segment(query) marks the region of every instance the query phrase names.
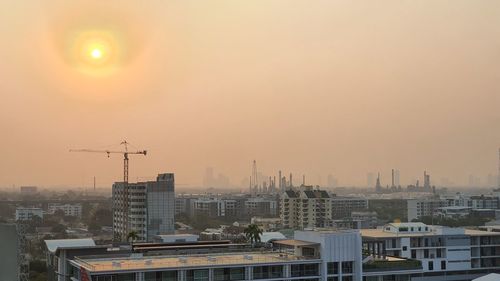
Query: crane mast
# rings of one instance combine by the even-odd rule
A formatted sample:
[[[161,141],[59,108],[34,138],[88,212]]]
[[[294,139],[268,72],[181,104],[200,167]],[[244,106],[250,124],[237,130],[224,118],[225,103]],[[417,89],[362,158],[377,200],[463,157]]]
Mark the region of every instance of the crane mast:
[[[129,190],[128,186],[129,170],[129,155],[142,155],[146,156],[148,151],[144,150],[134,151],[129,151],[128,148],[129,143],[126,141],[119,143],[124,146],[124,151],[116,150],[118,151],[112,150],[104,150],[82,149],[70,149],[70,152],[79,152],[102,153],[106,153],[109,159],[110,154],[123,154],[123,199],[124,205],[121,211],[123,212],[124,216],[128,218],[129,204]],[[128,222],[124,224],[126,230],[124,236],[126,236],[128,232],[129,226],[128,228]]]

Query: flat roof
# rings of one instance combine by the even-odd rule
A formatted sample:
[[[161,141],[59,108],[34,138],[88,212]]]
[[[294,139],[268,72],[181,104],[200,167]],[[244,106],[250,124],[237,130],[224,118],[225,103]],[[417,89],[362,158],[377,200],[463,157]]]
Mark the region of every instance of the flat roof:
[[[265,263],[266,264],[291,262],[298,261],[302,262],[307,261],[313,261],[318,259],[302,257],[275,252],[262,253],[256,252],[251,253],[203,255],[171,256],[157,256],[117,258],[96,258],[88,259],[76,257],[71,263],[85,268],[90,272],[110,272],[115,271],[169,269],[173,269],[181,267],[195,267],[212,266],[216,265],[220,266],[224,266]]]
[[[480,230],[465,229],[465,234],[458,234],[450,233],[450,234],[435,232],[426,232],[404,233],[400,232],[398,233],[386,232],[381,229],[362,229],[360,230],[362,237],[381,238],[405,237],[410,237],[433,236],[440,236],[455,235],[459,235],[482,236],[499,236],[500,232],[491,232]]]
[[[273,244],[278,244],[290,246],[312,246],[319,245],[319,243],[312,242],[300,240],[290,239],[286,240],[281,240],[273,241]]]
[[[53,253],[57,251],[58,249],[71,248],[78,248],[95,247],[96,245],[93,239],[91,238],[86,238],[82,239],[65,239],[49,240],[45,240],[45,244],[46,244],[48,250]]]

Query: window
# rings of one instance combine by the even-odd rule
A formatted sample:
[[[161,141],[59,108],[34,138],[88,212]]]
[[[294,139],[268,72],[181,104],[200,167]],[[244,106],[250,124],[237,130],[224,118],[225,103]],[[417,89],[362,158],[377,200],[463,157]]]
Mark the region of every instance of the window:
[[[442,270],[446,270],[446,261],[441,261],[441,268]]]
[[[209,270],[207,269],[202,269],[200,270],[190,270],[186,271],[186,280],[189,281],[208,281],[209,279]]]
[[[407,251],[407,246],[403,246],[402,250],[405,251]]]
[[[416,259],[417,258],[416,251],[417,250],[411,250],[411,257],[412,259]]]
[[[239,280],[244,280],[245,278],[245,268],[243,267],[240,267],[236,268],[222,268],[214,269],[214,280],[217,281]]]
[[[253,268],[253,275],[254,279],[265,279],[282,278],[283,274],[283,267],[281,266],[258,266]]]
[[[428,264],[428,270],[433,270],[433,261],[429,261]]]
[[[339,263],[337,262],[329,262],[327,265],[327,270],[328,274],[338,274],[339,272]]]
[[[311,276],[315,276],[319,275],[319,268],[318,264],[299,264],[295,265],[291,265],[291,273],[292,277]]]
[[[348,261],[346,262],[342,262],[342,273],[352,273],[353,271],[353,263],[352,261]]]
[[[146,272],[145,275],[145,281],[177,281],[177,271],[166,271],[162,272]],[[135,278],[131,280],[133,281],[136,279]]]
[[[442,256],[441,249],[436,249],[436,256],[437,258],[441,258]]]
[[[429,250],[428,249],[424,249],[424,258],[429,258]]]

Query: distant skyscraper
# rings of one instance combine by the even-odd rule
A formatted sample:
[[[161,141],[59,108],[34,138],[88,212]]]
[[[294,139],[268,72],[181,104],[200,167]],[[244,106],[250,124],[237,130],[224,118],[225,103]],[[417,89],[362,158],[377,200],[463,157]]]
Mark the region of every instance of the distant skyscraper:
[[[367,173],[367,179],[366,177],[367,182],[367,186],[369,187],[373,187],[375,184],[374,178],[374,174],[372,173]]]
[[[333,188],[337,187],[338,182],[336,178],[331,174],[329,174],[327,180],[328,187]]]
[[[375,185],[376,192],[381,192],[382,190],[382,188],[380,180],[380,174],[379,172],[377,178],[376,183],[376,187]]]
[[[172,173],[159,174],[156,181],[133,183],[128,183],[128,199],[125,193],[125,186],[123,182],[118,182],[113,185],[112,195],[113,201],[113,230],[115,239],[126,240],[127,235],[132,231],[136,232],[140,241],[152,241],[153,235],[164,234],[173,234],[175,230],[174,225],[175,203],[175,185],[173,172]],[[129,206],[128,212],[123,212],[123,206]]]
[[[400,186],[400,172],[397,168],[395,171],[394,169],[394,182],[395,186]]]
[[[206,167],[205,175],[203,181],[204,187],[213,187],[214,183],[214,172],[212,167],[208,167],[207,169]]]

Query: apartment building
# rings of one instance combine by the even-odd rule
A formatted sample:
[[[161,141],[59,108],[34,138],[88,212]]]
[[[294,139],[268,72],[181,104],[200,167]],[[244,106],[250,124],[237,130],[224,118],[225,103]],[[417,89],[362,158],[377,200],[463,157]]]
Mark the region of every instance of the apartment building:
[[[15,213],[15,217],[16,221],[28,221],[34,219],[32,218],[36,216],[43,220],[43,211],[41,208],[23,207],[17,207]]]
[[[196,242],[177,244],[173,243],[155,244],[136,244],[129,250],[107,248],[103,246],[85,246],[90,241],[73,241],[69,244],[59,240],[45,241],[50,249],[47,261],[52,269],[57,269],[57,280],[90,281],[175,281],[275,280],[346,281],[362,281],[361,235],[356,231],[299,231],[295,233],[296,239],[274,241],[272,247],[265,249],[256,249],[238,244],[229,244],[225,241]]]
[[[434,212],[435,212],[439,209],[444,207],[448,207],[449,201],[440,199],[412,199],[407,201],[407,211],[408,221],[412,221],[427,216],[432,216]]]
[[[469,208],[469,213],[472,213],[476,210],[494,210],[500,208],[500,193],[494,191],[494,195],[466,196],[460,193],[458,193],[453,196],[444,196],[441,198],[434,198],[412,199],[407,201],[408,221],[419,219],[426,216],[431,216],[439,212],[442,215],[449,212],[451,217],[453,212],[458,212],[460,207],[465,208]],[[456,207],[456,209],[452,208],[442,210],[446,207]],[[464,208],[461,213],[463,216],[463,214]]]
[[[280,195],[280,217],[284,228],[301,229],[317,227],[327,227],[332,225],[332,205],[330,196],[326,191],[309,189],[307,190],[288,190]]]
[[[82,213],[82,205],[78,203],[79,204],[69,204],[53,203],[49,203],[48,206],[48,213],[50,214],[54,214],[57,210],[61,210],[63,211],[65,216],[68,216],[81,217]]]
[[[174,174],[170,173],[158,174],[156,181],[152,181],[135,183],[128,183],[126,191],[124,182],[115,183],[112,190],[113,208],[113,230],[115,238],[120,238],[123,242],[131,231],[135,231],[139,237],[138,241],[151,241],[155,235],[164,234],[173,234],[175,230],[174,227],[175,202],[175,190]]]
[[[256,198],[250,198],[244,202],[244,206],[246,215],[250,217],[255,216],[278,216],[277,210],[278,212],[278,205],[277,201],[273,199],[263,198],[258,197]]]
[[[334,193],[331,197],[332,213],[332,219],[343,219],[351,217],[351,213],[354,211],[362,211],[368,209],[368,200],[364,198],[350,197],[344,197],[336,196]]]
[[[361,229],[364,250],[368,252],[375,252],[379,255],[417,260],[421,262],[424,278],[420,279],[415,274],[411,280],[443,280],[444,276],[455,276],[454,278],[445,280],[469,280],[491,272],[497,271],[500,264],[500,233],[460,228],[452,228],[426,225],[422,223],[393,223],[385,225],[382,229]]]

